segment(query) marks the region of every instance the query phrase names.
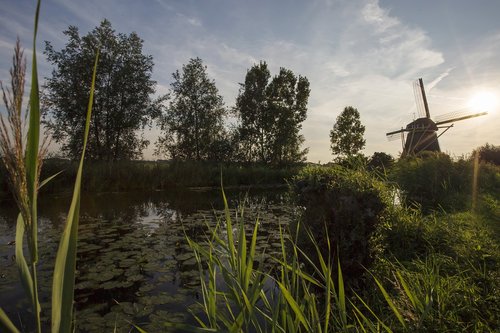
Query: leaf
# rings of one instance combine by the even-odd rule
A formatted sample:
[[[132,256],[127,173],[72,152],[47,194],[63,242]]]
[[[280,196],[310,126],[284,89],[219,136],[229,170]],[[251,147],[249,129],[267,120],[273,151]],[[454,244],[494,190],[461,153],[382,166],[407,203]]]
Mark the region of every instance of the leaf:
[[[398,310],[393,302],[385,289],[376,277],[372,275],[375,281],[383,295],[387,303],[390,307],[397,318],[404,328],[406,329],[406,325],[403,318],[401,314]]]
[[[40,183],[39,188],[39,189],[41,188],[49,182],[54,178],[63,172],[65,170],[62,170],[53,175],[47,178]]]
[[[0,307],[0,331],[2,332],[19,333],[19,331],[10,320],[3,310]]]
[[[340,257],[338,260],[338,295],[339,305],[341,312],[342,325],[347,325],[347,315],[345,299],[345,292],[344,285],[343,276],[340,263]]]
[[[38,158],[38,153],[40,129],[40,108],[36,53],[36,41],[40,4],[40,0],[38,0],[36,10],[34,28],[32,56],[32,69],[31,86],[29,106],[29,124],[26,147],[25,158],[25,162],[27,182],[28,196],[30,201],[31,217],[31,228],[27,231],[31,233],[29,239],[31,243],[30,247],[33,264],[36,264],[38,260],[37,245],[37,192]]]
[[[29,298],[33,303],[34,297],[33,280],[26,261],[23,252],[23,247],[25,228],[24,222],[21,214],[19,214],[17,219],[16,230],[15,249],[16,263],[20,274],[21,280],[23,287],[28,295]]]
[[[58,249],[54,270],[52,300],[52,332],[70,332],[72,323],[75,274],[79,216],[81,184],[85,151],[88,138],[92,108],[97,67],[99,56],[99,51],[97,51],[93,71],[85,128],[83,148],[74,188],[73,196],[62,237]]]
[[[287,289],[281,282],[277,281],[276,281],[283,295],[292,309],[296,315],[299,321],[303,324],[307,331],[311,331],[308,323],[305,317],[303,312],[300,308],[296,301],[293,298],[293,297]]]

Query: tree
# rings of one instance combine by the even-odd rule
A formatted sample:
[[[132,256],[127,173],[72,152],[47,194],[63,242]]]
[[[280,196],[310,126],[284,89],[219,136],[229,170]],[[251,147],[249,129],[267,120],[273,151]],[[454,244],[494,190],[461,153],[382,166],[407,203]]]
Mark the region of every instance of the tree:
[[[372,170],[376,170],[383,171],[389,169],[394,163],[394,157],[389,154],[382,152],[374,152],[372,156],[370,158],[368,164],[368,168]]]
[[[479,156],[479,160],[483,162],[492,163],[490,164],[500,165],[500,146],[497,146],[487,143],[486,144],[474,150],[472,156],[474,157],[478,152]]]
[[[308,98],[310,93],[309,82],[306,77],[296,76],[289,69],[281,68],[279,74],[270,80],[270,73],[265,62],[260,62],[247,71],[245,82],[241,86],[236,102],[236,109],[240,122],[238,130],[240,137],[240,145],[247,161],[255,161],[273,164],[285,164],[303,161],[308,149],[300,149],[304,139],[300,132],[302,122],[306,119]]]
[[[98,66],[98,75],[96,79],[93,111],[91,122],[89,139],[86,155],[92,159],[105,160],[134,159],[141,156],[142,150],[150,143],[137,133],[150,122],[155,113],[156,105],[149,96],[155,92],[154,86],[156,82],[151,79],[153,64],[152,56],[142,54],[143,41],[134,32],[128,35],[120,33],[116,34],[108,20],[103,20],[99,26],[85,36],[80,36],[77,27],[71,26],[64,33],[69,39],[63,50],[56,51],[50,42],[46,42],[45,53],[49,62],[55,66],[45,85],[44,104],[44,116],[47,126],[56,142],[60,142],[63,153],[71,158],[76,158],[81,152],[90,81],[96,50],[101,50]]]
[[[350,106],[344,108],[343,112],[338,116],[332,130],[330,132],[331,147],[332,153],[340,159],[350,157],[358,153],[365,145],[365,141],[363,137],[365,128],[360,121],[360,115],[357,109]]]
[[[223,124],[223,117],[226,113],[222,97],[218,92],[214,81],[210,79],[200,58],[194,58],[182,67],[182,72],[176,71],[173,75],[174,81],[171,85],[171,93],[169,105],[161,118],[160,124],[164,135],[157,141],[157,154],[167,153],[172,159],[214,160],[220,155],[220,151],[226,149],[223,144],[225,136]]]

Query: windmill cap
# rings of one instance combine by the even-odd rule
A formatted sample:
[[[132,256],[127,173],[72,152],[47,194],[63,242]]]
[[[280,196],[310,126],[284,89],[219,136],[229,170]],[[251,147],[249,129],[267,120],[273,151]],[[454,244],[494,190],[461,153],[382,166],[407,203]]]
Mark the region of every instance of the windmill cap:
[[[436,131],[439,129],[438,128],[434,122],[430,119],[425,117],[421,118],[419,118],[414,121],[410,123],[406,126],[406,130],[410,130],[415,131],[413,130],[432,131]]]

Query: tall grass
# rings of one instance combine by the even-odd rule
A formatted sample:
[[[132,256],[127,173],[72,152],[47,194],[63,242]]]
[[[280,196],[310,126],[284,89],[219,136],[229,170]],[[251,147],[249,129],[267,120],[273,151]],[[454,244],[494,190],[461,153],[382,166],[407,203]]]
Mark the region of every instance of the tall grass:
[[[464,212],[460,213],[423,215],[420,210],[393,203],[391,215],[386,217],[380,231],[380,250],[360,289],[349,289],[344,286],[360,287],[347,281],[339,260],[333,260],[328,229],[321,233],[316,223],[314,235],[304,226],[291,234],[280,229],[281,254],[266,253],[266,248],[256,242],[260,222],[244,220],[244,210],[230,216],[224,194],[225,216],[213,227],[208,226],[207,242],[188,240],[199,265],[202,293],[201,312],[192,311],[199,327],[176,326],[194,331],[207,332],[416,332],[444,332],[494,331],[499,327],[498,266],[500,262],[497,224],[491,223],[498,218],[498,201],[489,196],[480,198],[485,213]],[[310,245],[296,243],[300,232],[305,233]],[[318,242],[318,235],[323,235],[321,246]]]
[[[250,221],[245,221],[243,209],[231,216],[224,193],[225,214],[214,227],[207,226],[208,233],[206,242],[197,242],[188,238],[189,244],[193,250],[200,269],[202,302],[199,304],[202,312],[191,311],[198,324],[197,328],[176,324],[167,324],[185,330],[203,332],[313,332],[390,331],[378,317],[366,315],[367,310],[358,308],[348,297],[345,290],[343,276],[339,261],[334,264],[334,258],[324,256],[312,233],[306,233],[315,250],[314,258],[300,249],[296,242],[297,234],[291,234],[280,228],[281,254],[266,254],[266,248],[258,245],[259,219],[250,228]],[[331,253],[330,249],[325,253]]]
[[[42,332],[40,313],[41,309],[39,301],[37,274],[38,252],[37,200],[39,188],[50,181],[53,177],[48,178],[41,182],[39,180],[43,157],[46,151],[46,144],[39,147],[40,127],[40,103],[36,56],[36,39],[40,4],[39,0],[36,9],[34,29],[31,86],[28,117],[28,130],[25,144],[24,139],[22,110],[24,89],[25,63],[19,41],[16,45],[13,66],[11,73],[11,92],[2,86],[3,97],[7,110],[7,121],[1,118],[0,137],[0,145],[4,164],[9,174],[9,181],[20,212],[18,216],[16,230],[16,261],[23,286],[32,305],[36,332]],[[85,150],[89,129],[98,56],[95,61],[86,121],[84,145],[75,183],[73,196],[66,223],[57,254],[54,270],[52,302],[52,332],[71,332],[73,320],[73,291],[75,272],[77,237],[81,180]],[[6,332],[20,332],[0,308],[0,328]],[[26,234],[29,256],[27,261],[23,252],[24,236]]]

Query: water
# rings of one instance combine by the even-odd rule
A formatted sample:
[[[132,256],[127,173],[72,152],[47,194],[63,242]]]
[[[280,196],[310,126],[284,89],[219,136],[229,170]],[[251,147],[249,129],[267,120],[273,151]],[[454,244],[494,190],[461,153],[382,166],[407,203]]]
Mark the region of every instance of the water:
[[[213,224],[223,205],[220,191],[184,191],[136,193],[107,193],[82,196],[75,292],[78,332],[112,331],[116,324],[118,331],[128,332],[131,328],[130,322],[134,322],[150,332],[165,331],[163,324],[166,320],[192,323],[192,317],[188,312],[188,307],[196,311],[195,303],[201,301],[199,291],[200,287],[198,266],[186,241],[185,235],[200,241],[204,239],[206,223]],[[17,326],[29,331],[32,327],[30,307],[20,283],[14,257],[15,220],[17,215],[17,209],[13,203],[0,202],[0,305]],[[45,198],[42,193],[39,204],[39,289],[45,327],[49,327],[51,282],[54,258],[71,198],[67,195]],[[261,223],[259,236],[260,246],[267,247],[266,252],[272,254],[278,238],[278,224],[288,224],[291,215],[290,208],[283,205],[285,190],[226,191],[230,207],[237,207],[246,196],[246,223],[252,223],[259,216]]]

